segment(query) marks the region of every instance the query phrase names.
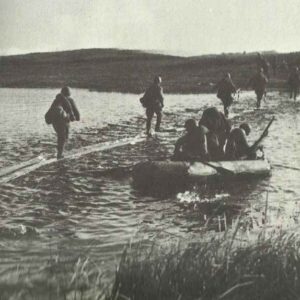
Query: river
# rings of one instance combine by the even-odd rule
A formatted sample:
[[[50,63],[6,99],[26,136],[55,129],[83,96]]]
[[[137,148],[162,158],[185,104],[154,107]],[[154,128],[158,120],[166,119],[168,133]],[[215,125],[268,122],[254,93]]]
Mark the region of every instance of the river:
[[[10,182],[0,185],[0,248],[1,272],[18,265],[37,267],[56,254],[67,257],[86,254],[111,274],[125,245],[134,240],[151,240],[160,236],[163,241],[171,236],[179,237],[200,236],[203,228],[212,233],[224,229],[242,212],[246,225],[251,220],[250,231],[261,225],[268,199],[268,225],[276,227],[294,227],[299,223],[300,200],[299,171],[288,167],[300,168],[300,141],[299,122],[300,103],[289,100],[286,95],[275,92],[269,94],[261,110],[254,110],[255,104],[254,93],[246,92],[234,103],[231,114],[233,125],[246,121],[253,127],[249,139],[254,142],[274,114],[276,118],[264,143],[265,154],[272,164],[281,164],[285,167],[273,166],[272,176],[259,181],[238,183],[213,189],[196,186],[188,190],[159,196],[146,195],[132,187],[130,173],[116,176],[101,176],[93,171],[133,165],[141,161],[167,158],[172,153],[174,141],[181,133],[165,133],[136,144],[85,155],[73,160],[69,160],[45,166]],[[49,157],[54,157],[56,139],[53,128],[45,124],[44,115],[58,91],[53,89],[12,89],[2,88],[0,92],[0,146],[0,170],[42,155]],[[71,133],[67,151],[98,143],[111,143],[124,138],[134,137],[144,131],[144,111],[140,104],[138,95],[113,93],[101,93],[72,88],[72,94],[81,113],[81,122],[71,123]],[[186,119],[192,117],[199,119],[202,110],[210,106],[221,108],[219,100],[213,95],[166,95],[162,127],[182,127]],[[113,124],[131,125],[119,127]]]

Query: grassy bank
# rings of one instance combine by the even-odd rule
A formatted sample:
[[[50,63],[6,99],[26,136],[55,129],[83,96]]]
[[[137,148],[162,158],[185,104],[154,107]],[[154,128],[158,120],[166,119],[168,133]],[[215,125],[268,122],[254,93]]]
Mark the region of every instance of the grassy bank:
[[[300,294],[300,240],[299,235],[283,232],[265,236],[264,230],[256,239],[244,240],[236,237],[236,231],[192,242],[188,244],[177,242],[167,245],[153,243],[152,247],[146,247],[142,244],[127,247],[123,253],[114,278],[111,283],[104,280],[107,274],[103,273],[100,265],[83,256],[75,259],[62,260],[58,257],[51,258],[46,264],[34,269],[29,267],[25,268],[19,265],[0,274],[0,286],[1,294],[0,299],[21,300],[35,299],[102,300],[145,300],[149,299],[164,300],[228,299],[235,300],[274,300],[298,299]]]
[[[100,91],[108,91],[142,93],[147,86],[152,82],[153,76],[158,74],[163,77],[163,86],[166,93],[189,93],[212,92],[213,85],[222,77],[223,72],[231,72],[234,82],[240,87],[244,88],[249,78],[256,69],[256,54],[233,54],[211,55],[191,57],[181,57],[147,53],[139,51],[108,49],[88,49],[82,50],[10,56],[0,57],[0,87],[23,87],[27,88],[44,87],[50,87],[59,88],[66,83],[72,87],[85,88]],[[278,66],[276,75],[272,75],[272,68],[270,68],[271,78],[269,88],[284,88],[288,71],[282,67],[282,61],[286,60],[289,65],[300,64],[300,53],[279,54],[269,53],[264,56],[271,62],[276,56]]]
[[[37,266],[34,262],[22,262],[14,267],[3,270],[4,265],[2,265],[0,275],[0,300],[7,300],[59,300],[104,299],[109,292],[110,285],[102,279],[107,275],[102,271],[101,266],[92,261],[83,255],[76,258],[63,258],[58,256],[52,257],[46,262],[42,263]]]
[[[192,243],[183,248],[178,245],[170,248],[162,247],[154,247],[147,251],[136,248],[125,251],[117,271],[111,299],[150,299],[171,299],[185,300],[208,299],[265,300],[298,299],[300,294],[300,237],[292,234],[282,233],[265,238],[261,235],[255,241],[242,243],[232,240],[232,237],[215,238],[205,241]]]

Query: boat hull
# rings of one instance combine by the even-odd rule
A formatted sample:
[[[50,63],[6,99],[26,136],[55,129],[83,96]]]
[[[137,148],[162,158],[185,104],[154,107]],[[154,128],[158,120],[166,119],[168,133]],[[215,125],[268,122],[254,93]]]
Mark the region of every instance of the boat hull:
[[[157,187],[158,185],[166,188],[181,185],[191,181],[202,182],[206,183],[211,180],[215,181],[224,180],[235,180],[243,178],[262,178],[270,175],[271,171],[270,163],[266,160],[245,160],[241,161],[230,161],[210,162],[208,163],[216,167],[221,167],[231,171],[232,175],[228,176],[228,173],[219,172],[214,168],[200,162],[191,163],[185,162],[162,161],[144,162],[137,165],[136,166],[133,171],[133,180],[136,186],[147,188]]]

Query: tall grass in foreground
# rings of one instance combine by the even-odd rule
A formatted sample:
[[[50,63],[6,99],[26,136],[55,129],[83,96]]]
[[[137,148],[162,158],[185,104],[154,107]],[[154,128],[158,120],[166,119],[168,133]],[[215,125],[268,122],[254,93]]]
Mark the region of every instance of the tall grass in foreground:
[[[238,227],[232,232],[227,231],[223,234],[193,242],[188,244],[177,242],[172,245],[164,245],[153,243],[152,247],[147,247],[142,243],[127,247],[123,253],[113,281],[109,282],[99,266],[84,256],[76,259],[63,260],[58,257],[52,258],[47,264],[34,268],[30,265],[26,267],[16,266],[0,272],[0,300],[31,300],[36,299],[55,300],[59,299],[66,300],[153,300],[187,300],[226,299],[235,300],[252,299],[277,300],[300,299],[300,236],[296,234],[284,233],[268,234],[264,231],[254,239],[247,240],[238,238]]]
[[[26,266],[21,264],[7,269],[0,272],[0,300],[70,300],[105,299],[108,293],[108,284],[103,280],[104,274],[100,267],[89,259],[83,256],[75,258],[63,259],[57,256],[52,258],[46,263],[39,266],[29,264]]]
[[[285,299],[300,299],[300,237],[294,234],[280,233],[265,237],[265,233],[258,236],[255,241],[237,241],[235,231],[230,238],[227,232],[224,236],[203,241],[191,243],[183,248],[179,245],[171,247],[153,246],[149,251],[138,247],[125,249],[116,274],[114,285],[110,299],[129,299],[133,300],[162,299],[166,300],[171,299],[181,300],[190,299],[249,299],[253,300],[260,299],[276,300]]]

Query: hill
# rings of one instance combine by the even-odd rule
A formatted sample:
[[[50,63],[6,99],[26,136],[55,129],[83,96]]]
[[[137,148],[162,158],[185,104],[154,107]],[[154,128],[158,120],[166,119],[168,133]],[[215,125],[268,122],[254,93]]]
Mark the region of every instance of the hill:
[[[82,49],[82,50],[42,53],[36,53],[23,55],[5,56],[0,57],[0,87],[24,87],[28,88],[43,87],[50,87],[59,88],[66,84],[72,87],[85,88],[92,90],[140,93],[151,83],[154,75],[161,75],[163,79],[163,85],[165,93],[190,93],[211,92],[215,82],[219,81],[224,72],[230,72],[236,85],[244,88],[249,78],[256,70],[256,53],[241,53],[187,57],[183,57],[129,50],[107,49]],[[300,53],[278,54],[270,52],[264,55],[270,62],[277,59],[277,75],[271,77],[270,88],[280,88],[284,86],[288,71],[287,66],[281,63],[285,60],[289,65],[300,64]]]

